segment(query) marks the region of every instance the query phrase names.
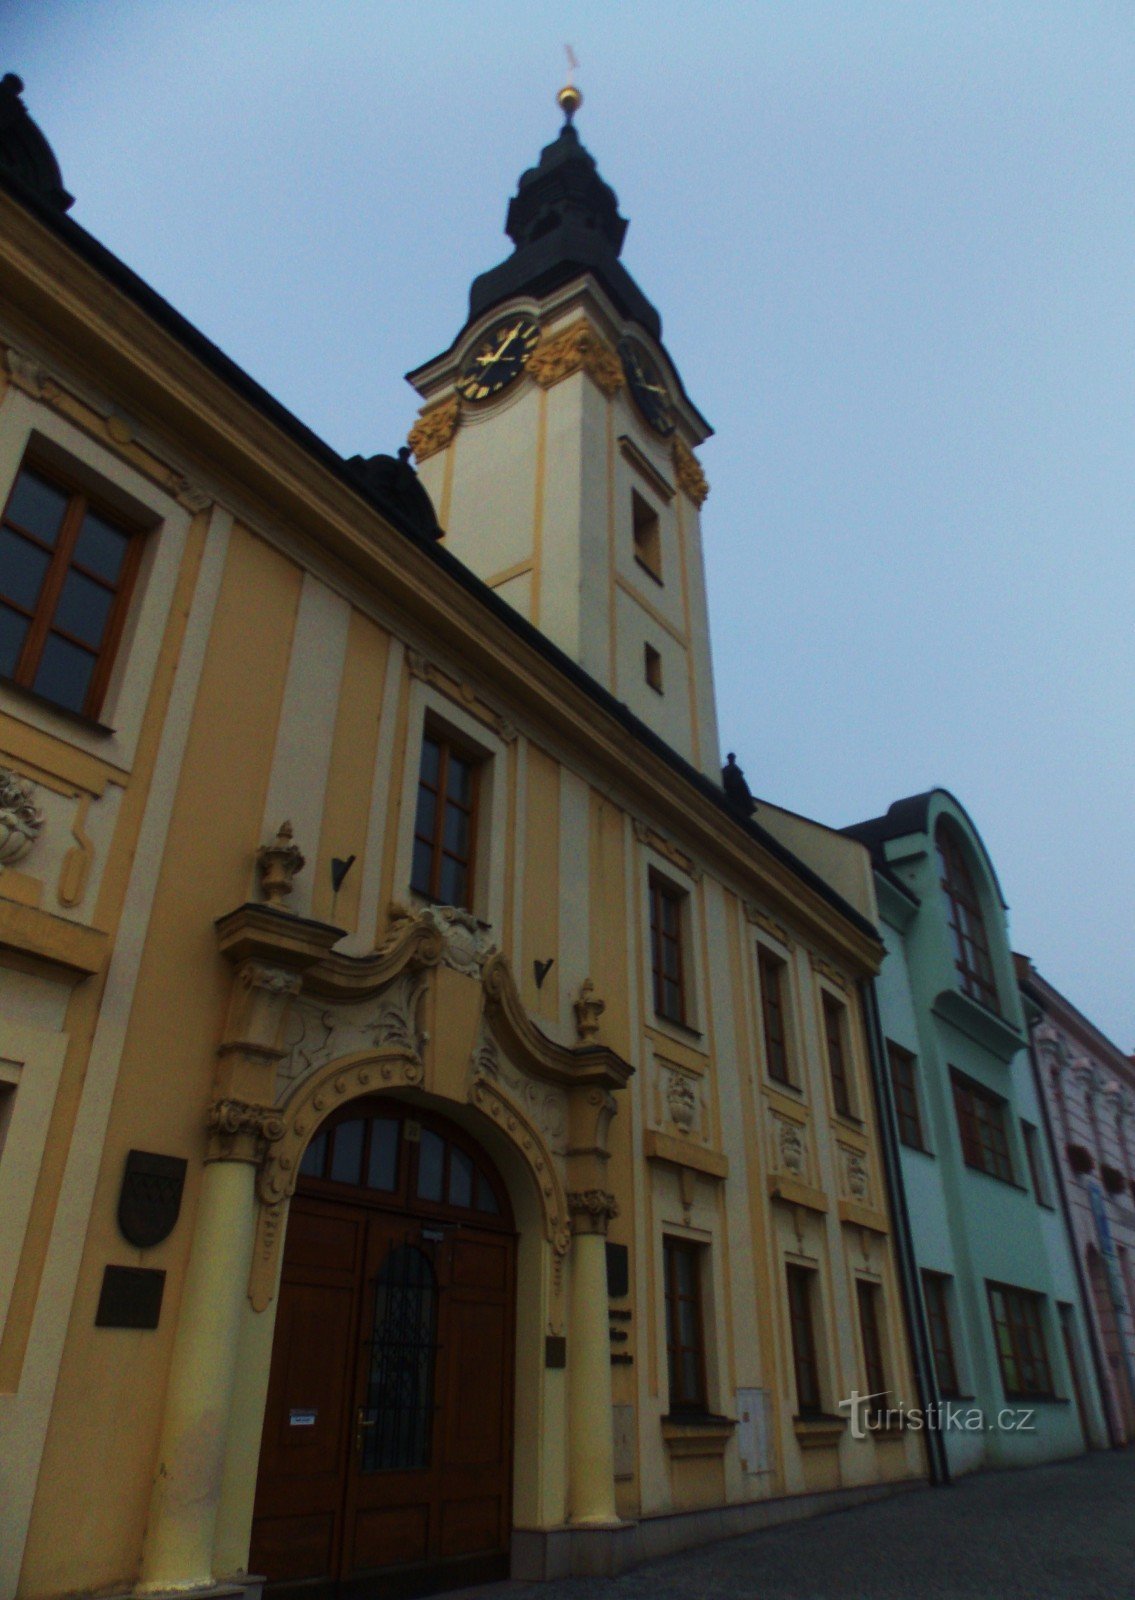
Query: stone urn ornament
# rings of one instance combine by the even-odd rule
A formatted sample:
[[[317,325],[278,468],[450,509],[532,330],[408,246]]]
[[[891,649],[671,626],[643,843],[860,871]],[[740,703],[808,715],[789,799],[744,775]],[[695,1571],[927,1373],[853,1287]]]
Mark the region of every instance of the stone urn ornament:
[[[305,858],[293,839],[293,831],[290,821],[283,821],[272,843],[259,847],[256,859],[261,882],[261,891],[268,904],[277,909],[288,910],[284,903],[293,891],[293,880],[305,864]]]
[[[28,853],[39,837],[44,821],[43,814],[33,801],[35,785],[7,768],[0,768],[0,868],[14,865]]]

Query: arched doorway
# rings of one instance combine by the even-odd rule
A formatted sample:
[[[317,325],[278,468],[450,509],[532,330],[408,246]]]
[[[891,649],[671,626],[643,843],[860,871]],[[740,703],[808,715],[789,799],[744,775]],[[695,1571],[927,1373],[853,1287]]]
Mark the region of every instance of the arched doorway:
[[[254,1510],[249,1570],[265,1574],[271,1584],[303,1584],[305,1594],[348,1593],[356,1581],[369,1592],[416,1593],[506,1575],[510,1526],[516,1236],[508,1194],[490,1159],[462,1130],[438,1116],[390,1099],[352,1101],[319,1129],[305,1152],[289,1215]]]

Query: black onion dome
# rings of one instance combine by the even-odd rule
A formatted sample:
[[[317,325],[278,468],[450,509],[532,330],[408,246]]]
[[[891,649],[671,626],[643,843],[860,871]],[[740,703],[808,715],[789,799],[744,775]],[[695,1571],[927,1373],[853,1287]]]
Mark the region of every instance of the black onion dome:
[[[60,168],[47,140],[28,113],[21,97],[25,85],[17,75],[8,72],[0,81],[0,168],[41,199],[61,211],[69,210],[74,198],[64,189]]]
[[[542,295],[586,271],[598,278],[622,314],[638,322],[655,340],[661,337],[661,318],[618,259],[628,224],[618,211],[617,195],[599,175],[596,164],[569,120],[555,140],[544,148],[538,164],[524,172],[507,212],[506,231],[515,246],[512,257],[475,279],[470,292],[470,322],[511,296],[523,293]]]

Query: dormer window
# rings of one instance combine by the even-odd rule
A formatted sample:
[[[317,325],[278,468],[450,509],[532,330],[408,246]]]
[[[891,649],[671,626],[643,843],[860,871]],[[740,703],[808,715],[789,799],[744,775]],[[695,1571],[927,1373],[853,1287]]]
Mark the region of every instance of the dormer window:
[[[961,839],[947,824],[940,824],[936,832],[936,845],[941,871],[941,885],[948,904],[949,923],[960,987],[963,992],[999,1014],[1000,1009],[988,936],[980,902]]]

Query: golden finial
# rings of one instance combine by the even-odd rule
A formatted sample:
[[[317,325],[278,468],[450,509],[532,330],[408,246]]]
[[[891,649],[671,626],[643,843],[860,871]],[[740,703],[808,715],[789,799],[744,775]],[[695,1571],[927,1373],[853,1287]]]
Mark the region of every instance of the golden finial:
[[[567,83],[558,91],[556,98],[558,104],[564,112],[566,121],[569,125],[583,100],[582,92],[572,83],[572,73],[578,69],[579,64],[570,45],[564,44],[568,63]]]

